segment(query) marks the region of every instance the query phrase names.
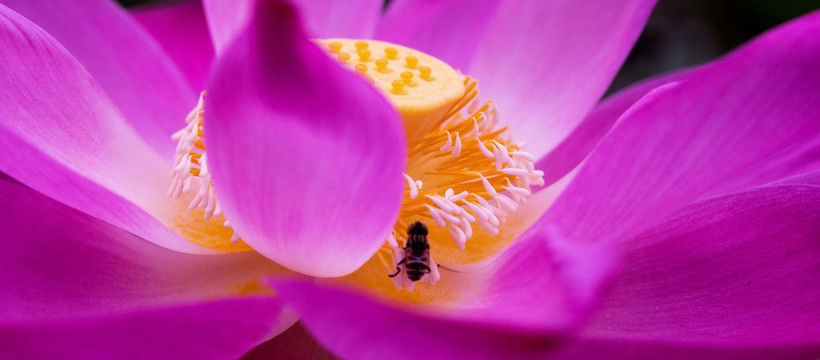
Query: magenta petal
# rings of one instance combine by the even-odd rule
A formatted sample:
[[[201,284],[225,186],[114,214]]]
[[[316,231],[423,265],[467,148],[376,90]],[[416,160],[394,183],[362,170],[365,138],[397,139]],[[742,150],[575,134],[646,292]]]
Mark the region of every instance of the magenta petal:
[[[263,257],[253,253],[229,254],[210,256],[184,254],[151,244],[123,230],[63,205],[19,184],[0,180],[0,243],[3,249],[0,257],[0,324],[39,323],[60,321],[74,318],[128,313],[142,309],[196,302],[234,295],[247,286],[254,284],[258,278],[283,270]]]
[[[345,358],[473,358],[527,358],[552,349],[567,336],[577,330],[591,306],[596,303],[603,286],[614,271],[613,248],[583,245],[567,241],[549,228],[535,228],[495,259],[479,269],[451,271],[437,285],[453,290],[461,299],[428,307],[420,306],[413,311],[399,308],[400,304],[387,304],[375,300],[365,293],[298,281],[274,280],[270,282],[277,291],[300,315],[303,323],[326,348]],[[395,327],[403,334],[412,334],[413,341],[426,346],[407,348],[407,337],[396,336]],[[369,346],[360,346],[364,338]]]
[[[567,0],[545,1],[534,0],[530,1],[510,1],[502,3],[489,24],[484,38],[467,73],[479,80],[483,97],[495,99],[502,121],[510,127],[514,140],[528,142],[527,150],[539,158],[565,138],[602,96],[635,42],[654,4],[655,0],[607,0],[585,1]]]
[[[205,249],[179,238],[153,216],[173,218],[165,192],[168,181],[168,165],[153,152],[123,120],[101,89],[76,59],[40,28],[7,8],[0,6],[0,58],[4,59],[0,72],[0,170],[30,187],[64,203],[129,231],[162,246],[186,252],[201,252]]]
[[[281,270],[265,258],[251,253],[211,256],[188,255],[158,247],[120,229],[61,204],[17,183],[0,179],[0,274],[0,358],[151,358],[182,357],[209,358],[213,356],[237,357],[270,336],[282,331],[296,320],[291,312],[284,312],[279,300],[268,297],[221,299],[234,296],[261,277]]]
[[[247,0],[243,1],[223,0],[202,0],[204,10],[213,45],[217,55],[221,54],[237,34],[241,32],[245,27],[251,16],[253,4],[260,0]]]
[[[546,214],[545,221],[557,224],[570,236],[581,241],[625,238],[661,221],[677,209],[703,197],[748,170],[779,159],[788,150],[814,142],[820,130],[817,114],[820,110],[820,66],[820,39],[816,35],[820,30],[820,13],[815,13],[770,32],[722,60],[692,72],[686,81],[670,86],[630,109],[591,154],[573,181]]]
[[[538,161],[535,168],[544,171],[543,181],[547,184],[551,184],[560,179],[581,163],[581,162],[601,140],[613,126],[618,118],[630,107],[652,90],[662,85],[684,79],[689,72],[676,71],[643,81],[617,93],[608,98],[594,108],[572,132],[571,134],[545,156]]]
[[[315,276],[338,276],[348,274],[364,264],[385,240],[396,218],[403,192],[402,174],[406,160],[406,146],[401,123],[395,111],[376,90],[356,75],[343,69],[303,36],[295,9],[276,1],[261,5],[247,32],[243,33],[218,62],[205,102],[205,132],[214,184],[226,216],[245,242],[267,257],[292,270]]]
[[[296,323],[285,331],[267,342],[261,344],[246,354],[242,356],[241,360],[251,360],[290,359],[301,359],[320,360],[325,359],[332,360],[337,358],[321,346],[300,323]]]
[[[24,16],[54,36],[73,56],[77,58],[100,85],[126,118],[148,144],[169,160],[174,154],[175,143],[169,140],[171,134],[180,128],[188,111],[196,105],[196,94],[192,91],[175,65],[158,44],[124,11],[108,0],[61,0],[57,1],[27,0],[4,0],[3,4]]]
[[[793,360],[815,359],[820,357],[820,347],[808,345],[804,346],[763,346],[759,345],[745,346],[716,346],[689,344],[688,345],[670,344],[647,341],[618,339],[614,340],[602,339],[582,339],[557,352],[551,359],[613,359],[613,354],[617,354],[617,358],[636,360],[689,360],[693,359],[704,360]]]
[[[509,328],[469,321],[462,321],[426,315],[399,309],[373,299],[369,296],[344,289],[321,286],[305,281],[281,281],[270,281],[280,294],[301,316],[303,325],[315,336],[319,342],[334,353],[344,358],[367,359],[422,359],[529,358],[548,351],[556,346],[560,335]],[[408,346],[408,337],[424,346]]]
[[[383,1],[379,0],[292,0],[287,1],[299,8],[307,32],[313,38],[371,38],[381,15]],[[220,54],[225,50],[236,35],[240,33],[251,19],[251,14],[254,4],[261,0],[238,1],[228,0],[203,0],[204,7],[215,48]]]
[[[259,343],[267,339],[275,328],[283,307],[278,299],[265,297],[222,300],[140,311],[112,316],[85,318],[69,322],[43,323],[14,326],[0,324],[0,357],[10,359],[229,359],[238,357]]]
[[[729,179],[702,195],[700,199],[704,199],[746,189],[764,184],[775,183],[780,183],[792,177],[802,177],[803,174],[816,172],[820,170],[820,133],[814,135],[813,139],[788,149],[766,161],[746,169],[741,173]]]
[[[175,62],[180,71],[184,74],[193,89],[204,89],[210,66],[214,58],[214,51],[201,1],[196,0],[185,1],[152,6],[139,7],[132,10],[131,14],[137,22],[145,28],[159,43],[165,51]],[[191,103],[186,105],[193,107]]]
[[[382,13],[383,0],[292,0],[294,5],[298,7],[308,34],[312,37],[319,38],[341,38],[364,39],[372,38]]]
[[[475,287],[470,290],[470,298],[448,313],[460,318],[499,324],[503,326],[530,328],[545,331],[565,331],[575,328],[587,313],[591,305],[597,302],[603,286],[616,268],[616,249],[606,244],[595,245],[574,243],[563,237],[556,228],[536,225],[532,228],[494,260],[492,265],[474,273],[468,273],[462,281],[456,275],[454,281],[472,282]]]
[[[592,338],[645,340],[679,344],[713,344],[725,346],[810,345],[820,347],[820,287],[814,286],[820,273],[820,198],[820,186],[787,185],[766,187],[713,199],[689,206],[664,223],[627,241],[624,263],[628,265],[615,283],[609,297],[584,335]]]
[[[397,0],[392,1],[379,25],[376,38],[414,48],[432,55],[444,61],[456,69],[467,71],[491,18],[499,2],[498,0],[465,1],[453,0]]]

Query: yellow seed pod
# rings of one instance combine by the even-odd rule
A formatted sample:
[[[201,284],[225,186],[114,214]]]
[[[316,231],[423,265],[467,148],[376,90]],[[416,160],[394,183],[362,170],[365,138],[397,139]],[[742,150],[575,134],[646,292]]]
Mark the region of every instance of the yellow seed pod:
[[[402,116],[409,141],[421,139],[465,92],[464,78],[460,73],[441,60],[417,50],[386,42],[371,40],[342,39],[315,40],[332,55],[337,53],[333,49],[356,49],[358,61],[345,61],[342,65],[360,73],[367,72],[369,78],[373,80],[373,85],[385,95]],[[374,63],[375,69],[368,71],[368,67],[361,67],[363,62]],[[372,55],[384,53],[385,57],[374,60]],[[351,59],[348,55],[345,60]]]

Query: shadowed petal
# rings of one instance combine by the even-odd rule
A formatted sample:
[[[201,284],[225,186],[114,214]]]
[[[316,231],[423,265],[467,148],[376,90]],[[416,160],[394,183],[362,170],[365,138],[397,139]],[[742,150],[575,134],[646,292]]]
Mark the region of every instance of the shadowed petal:
[[[467,73],[479,80],[484,97],[495,99],[503,123],[509,126],[515,141],[527,141],[527,151],[540,158],[567,136],[601,97],[632,47],[644,25],[655,2],[651,0],[603,0],[589,1],[561,0],[555,1],[523,0],[503,2],[490,22],[470,68]]]
[[[455,0],[396,0],[391,2],[384,16],[380,22],[376,36],[377,39],[391,42],[417,49],[441,59],[454,68],[466,73],[492,16],[500,0],[463,1]]]
[[[0,357],[12,359],[52,359],[65,358],[88,359],[177,359],[184,358],[207,359],[221,359],[236,358],[277,332],[277,322],[283,307],[278,299],[267,297],[221,300],[138,311],[110,316],[93,317],[65,322],[51,322],[13,326],[0,324]]]
[[[138,23],[149,32],[175,62],[180,71],[184,74],[193,89],[203,89],[214,57],[214,51],[201,1],[196,0],[189,0],[158,5],[153,5],[131,8],[131,14]],[[178,122],[180,128],[182,123]],[[191,108],[193,104],[188,104]]]
[[[745,171],[779,159],[786,150],[815,142],[820,129],[817,114],[820,110],[820,89],[816,86],[820,78],[820,42],[815,35],[820,29],[820,13],[815,13],[774,30],[722,60],[692,72],[686,81],[677,83],[627,111],[614,128],[595,149],[570,185],[546,214],[547,221],[558,225],[569,236],[580,241],[626,238],[661,221],[677,209],[701,198]]]
[[[664,223],[626,241],[625,246],[624,272],[618,277],[600,311],[583,336],[592,338],[641,340],[680,345],[761,346],[814,346],[817,352],[820,348],[820,287],[812,286],[820,273],[820,198],[820,186],[786,185],[765,187],[709,200],[686,207]]]
[[[276,358],[283,359],[308,359],[312,360],[329,359],[336,359],[338,358],[322,347],[307,331],[301,324],[297,322],[287,330],[270,340],[261,344],[243,356],[241,360],[267,360]]]
[[[688,73],[684,71],[676,71],[643,81],[613,95],[594,108],[574,130],[555,148],[538,161],[536,168],[544,171],[544,178],[545,184],[550,184],[558,180],[578,166],[583,160],[610,130],[620,116],[630,107],[652,90],[665,84],[685,79]]]
[[[205,101],[205,132],[212,175],[224,212],[245,242],[265,256],[293,270],[316,276],[338,276],[348,274],[362,265],[385,240],[398,212],[403,190],[402,172],[406,161],[406,147],[401,124],[395,111],[375,89],[354,74],[343,69],[303,36],[295,11],[291,6],[274,1],[262,4],[247,32],[243,33],[219,61]]]
[[[556,352],[553,356],[544,359],[566,359],[605,360],[612,359],[614,354],[621,358],[635,360],[689,360],[693,359],[706,360],[783,360],[792,359],[797,360],[817,358],[820,354],[820,346],[761,346],[757,345],[745,346],[721,346],[669,344],[629,339],[582,339]]]
[[[3,4],[24,16],[54,36],[73,56],[77,58],[100,85],[130,123],[150,146],[167,159],[172,159],[175,144],[169,140],[171,135],[184,124],[185,115],[196,104],[197,94],[191,90],[179,70],[158,44],[124,11],[110,0],[4,0]]]
[[[298,7],[306,30],[312,38],[371,38],[381,15],[382,0],[292,0],[289,2]],[[233,1],[229,0],[203,0],[204,6],[215,49],[221,54],[225,50],[236,35],[240,33],[251,19],[251,11],[256,3],[264,0]]]
[[[177,212],[186,206],[174,204],[165,197],[168,181],[168,165],[153,152],[122,119],[120,114],[91,77],[71,55],[44,31],[7,8],[0,6],[0,58],[4,59],[0,72],[0,170],[30,187],[75,208],[130,231],[162,246],[185,252],[201,252],[206,250],[178,237],[165,226],[178,221]]]

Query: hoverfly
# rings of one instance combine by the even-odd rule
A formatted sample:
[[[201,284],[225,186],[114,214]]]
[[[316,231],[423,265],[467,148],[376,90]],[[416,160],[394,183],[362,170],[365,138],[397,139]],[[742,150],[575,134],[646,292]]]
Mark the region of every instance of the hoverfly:
[[[430,256],[430,250],[427,237],[428,233],[428,229],[423,223],[416,221],[409,226],[407,230],[407,240],[404,247],[404,258],[398,262],[396,272],[388,276],[392,278],[396,276],[404,269],[407,278],[413,282],[419,281],[427,274],[431,274],[433,284],[438,278],[438,273],[437,269],[432,269],[438,267]]]

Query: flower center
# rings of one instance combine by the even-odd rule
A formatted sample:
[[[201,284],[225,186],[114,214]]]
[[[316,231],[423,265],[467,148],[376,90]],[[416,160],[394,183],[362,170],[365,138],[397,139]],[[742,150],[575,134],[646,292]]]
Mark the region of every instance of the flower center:
[[[462,75],[445,63],[429,55],[401,46],[384,42],[343,39],[324,39],[315,41],[344,66],[360,74],[378,89],[401,115],[406,132],[409,158],[404,176],[406,183],[403,202],[392,232],[374,258],[383,268],[386,281],[389,275],[397,289],[405,287],[412,290],[415,282],[422,280],[434,285],[439,279],[438,266],[434,258],[445,264],[460,264],[478,261],[497,253],[512,240],[507,236],[499,236],[511,215],[532,195],[531,186],[543,186],[542,172],[534,169],[534,158],[511,140],[507,127],[499,126],[499,117],[493,102],[480,100],[477,80]],[[190,210],[202,211],[205,219],[218,218],[231,233],[230,241],[198,243],[203,246],[221,249],[230,248],[230,244],[246,247],[222,215],[209,174],[203,129],[203,93],[197,105],[186,118],[187,125],[172,136],[178,143],[175,160],[171,174],[173,179],[168,194],[175,199],[188,194]]]
[[[405,176],[406,186],[403,203],[392,233],[377,255],[393,279],[397,288],[406,287],[412,289],[419,273],[432,285],[438,280],[437,265],[433,258],[443,259],[447,263],[463,263],[477,261],[501,249],[492,242],[506,220],[532,193],[531,186],[543,186],[543,172],[534,169],[534,157],[522,150],[522,145],[512,142],[506,127],[500,127],[498,114],[492,101],[480,101],[477,80],[462,75],[444,62],[416,50],[384,42],[341,39],[316,40],[345,66],[359,73],[384,94],[402,116],[407,135],[409,155]],[[431,226],[429,234],[429,250],[424,254],[425,264],[418,264],[421,253],[408,247],[409,229],[418,221]],[[475,233],[475,224],[488,234],[480,244],[467,246]]]

